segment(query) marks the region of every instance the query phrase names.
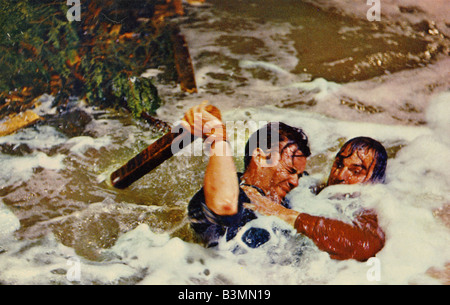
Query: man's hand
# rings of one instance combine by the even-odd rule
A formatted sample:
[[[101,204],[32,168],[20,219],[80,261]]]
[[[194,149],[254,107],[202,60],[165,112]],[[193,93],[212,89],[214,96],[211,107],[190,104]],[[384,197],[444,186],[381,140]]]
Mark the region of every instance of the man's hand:
[[[296,211],[286,208],[280,204],[261,194],[254,188],[250,186],[240,186],[245,192],[249,199],[250,199],[251,203],[246,203],[245,206],[247,208],[260,213],[267,216],[276,216],[280,218],[293,226],[294,226],[296,219],[300,213]]]
[[[209,105],[208,101],[203,101],[202,103],[191,108],[186,112],[181,124],[193,134],[198,137],[201,137],[205,140],[213,136],[216,139],[221,139],[226,140],[226,130],[224,125],[221,120],[221,115],[220,110],[216,107]]]

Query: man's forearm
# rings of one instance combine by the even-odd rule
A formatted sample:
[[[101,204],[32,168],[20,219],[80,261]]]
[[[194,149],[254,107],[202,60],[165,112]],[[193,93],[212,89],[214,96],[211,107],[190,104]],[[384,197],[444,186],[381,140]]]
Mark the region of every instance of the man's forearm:
[[[210,210],[219,215],[233,215],[237,213],[238,205],[239,187],[237,177],[237,173],[231,153],[231,147],[228,142],[221,140],[216,140],[211,144],[209,161],[205,173],[204,188],[206,204]]]
[[[360,225],[352,224],[348,224],[340,221],[317,216],[313,216],[305,213],[300,213],[295,221],[294,226],[298,233],[303,234],[312,239],[319,249],[328,252],[333,259],[355,259],[360,261],[364,261],[373,256],[383,248],[385,239],[382,230],[378,227],[376,215],[363,215],[359,217],[357,221]]]

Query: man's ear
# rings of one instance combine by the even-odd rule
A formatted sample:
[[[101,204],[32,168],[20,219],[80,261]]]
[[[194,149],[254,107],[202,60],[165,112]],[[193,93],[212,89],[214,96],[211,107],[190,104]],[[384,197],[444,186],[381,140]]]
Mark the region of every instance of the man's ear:
[[[260,148],[258,147],[254,149],[252,156],[257,163],[259,164],[264,158],[265,160],[265,154],[263,150]]]
[[[278,162],[278,159],[276,159],[277,154],[275,153],[268,153],[264,152],[261,148],[257,147],[253,152],[252,157],[257,165],[260,167],[269,167],[276,166]]]

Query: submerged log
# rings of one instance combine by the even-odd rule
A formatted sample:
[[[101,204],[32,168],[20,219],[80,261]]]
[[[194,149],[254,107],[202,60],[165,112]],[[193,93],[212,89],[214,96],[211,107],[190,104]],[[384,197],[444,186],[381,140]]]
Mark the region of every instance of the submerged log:
[[[204,0],[187,0],[187,3],[191,5],[199,5],[204,3],[206,1]]]
[[[170,39],[173,45],[173,53],[175,65],[181,90],[190,93],[196,93],[197,89],[195,79],[194,72],[187,44],[183,35],[181,34],[178,26],[173,26],[172,31],[170,35]],[[177,15],[181,16],[184,15],[183,5],[181,0],[165,0],[164,3],[159,2],[155,6],[155,12],[152,19],[157,24],[161,24],[165,18]],[[199,1],[203,4],[203,0]],[[193,3],[197,1],[189,1]]]
[[[197,93],[197,88],[195,78],[194,71],[188,48],[186,41],[184,37],[180,32],[179,28],[175,27],[171,34],[171,39],[173,43],[175,64],[179,79],[180,86],[183,91],[190,93]]]
[[[127,187],[151,171],[170,158],[175,154],[194,141],[197,137],[193,135],[188,131],[184,129],[183,125],[178,125],[172,129],[134,157],[110,175],[111,184],[116,188],[123,189]],[[218,108],[212,105],[207,105],[205,109],[210,113],[220,119],[221,119],[221,114]]]
[[[133,158],[120,168],[112,173],[110,178],[113,186],[120,189],[124,189],[136,181],[171,157],[172,157],[174,153],[172,149],[173,148],[172,144],[176,138],[182,135],[184,137],[180,139],[180,143],[191,143],[195,138],[188,132],[182,133],[182,126],[177,126],[177,131],[180,130],[179,132],[168,132]]]
[[[183,7],[182,2],[181,0],[167,0],[163,1],[158,1],[155,5],[155,9],[154,14],[152,18],[155,23],[159,24],[163,22],[165,18],[170,17],[177,15],[181,16],[184,15],[184,11]]]

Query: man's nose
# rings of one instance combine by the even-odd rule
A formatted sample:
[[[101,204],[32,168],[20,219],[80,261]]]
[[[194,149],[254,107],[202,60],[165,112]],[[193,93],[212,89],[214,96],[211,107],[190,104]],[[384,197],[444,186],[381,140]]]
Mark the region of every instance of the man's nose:
[[[291,186],[291,188],[294,188],[298,186],[299,182],[299,178],[298,174],[292,174],[289,179],[289,182]]]
[[[348,176],[348,172],[347,168],[343,167],[345,168],[342,168],[338,169],[338,172],[336,176],[337,179],[340,183],[343,182],[345,183],[347,180]]]

